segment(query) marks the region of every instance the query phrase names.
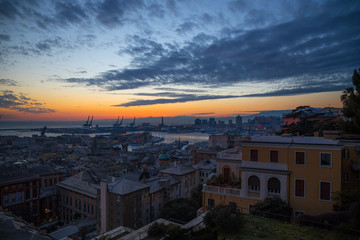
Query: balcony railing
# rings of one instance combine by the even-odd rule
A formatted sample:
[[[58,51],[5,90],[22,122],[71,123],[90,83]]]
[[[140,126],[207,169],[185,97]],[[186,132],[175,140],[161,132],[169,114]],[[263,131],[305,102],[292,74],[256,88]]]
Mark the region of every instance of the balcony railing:
[[[204,184],[203,187],[203,192],[214,193],[225,195],[241,196],[241,189],[216,186],[208,185]]]

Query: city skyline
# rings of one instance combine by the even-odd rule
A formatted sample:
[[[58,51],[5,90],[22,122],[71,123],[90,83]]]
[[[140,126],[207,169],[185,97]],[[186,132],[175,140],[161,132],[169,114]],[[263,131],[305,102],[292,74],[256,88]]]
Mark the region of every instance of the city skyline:
[[[189,116],[200,117],[215,117],[244,116],[255,111],[290,110],[302,105],[309,105],[313,107],[343,107],[340,98],[341,92],[352,85],[351,79],[354,69],[359,69],[360,31],[360,3],[356,1],[250,1],[117,1],[13,1],[1,0],[0,8],[0,120],[40,120],[44,121],[65,120],[82,121],[92,114],[98,119],[115,119],[119,116],[130,118]]]

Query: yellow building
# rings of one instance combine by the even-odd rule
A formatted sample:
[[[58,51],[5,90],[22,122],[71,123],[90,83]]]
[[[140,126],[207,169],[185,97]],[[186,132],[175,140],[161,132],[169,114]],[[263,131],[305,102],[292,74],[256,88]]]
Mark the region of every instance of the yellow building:
[[[289,203],[293,210],[293,216],[304,214],[315,215],[332,211],[333,202],[332,197],[334,193],[345,187],[360,186],[359,167],[360,143],[313,137],[256,136],[243,139],[241,149],[238,153],[231,149],[218,154],[217,172],[222,174],[226,183],[233,182],[234,178],[241,181],[241,186],[236,187],[225,184],[221,186],[214,186],[204,185],[203,192],[203,205],[205,209],[220,204],[235,204],[244,212],[249,212],[255,203],[263,200],[267,197],[276,196]]]

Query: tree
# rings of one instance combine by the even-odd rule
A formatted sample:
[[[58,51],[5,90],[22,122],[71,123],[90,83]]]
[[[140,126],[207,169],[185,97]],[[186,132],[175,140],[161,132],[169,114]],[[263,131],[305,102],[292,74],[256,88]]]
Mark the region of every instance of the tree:
[[[360,73],[360,67],[358,73],[355,68],[352,78],[352,82],[355,87],[350,87],[344,90],[340,98],[343,104],[343,114],[345,118],[340,120],[339,125],[342,130],[349,132],[360,133]]]
[[[160,217],[163,218],[174,221],[177,221],[181,223],[186,223],[195,218],[197,214],[197,210],[200,206],[198,205],[196,201],[191,200],[187,199],[177,199],[175,200],[170,202],[166,204],[160,214]]]
[[[287,203],[279,198],[275,197],[277,198],[266,198],[263,202],[259,202],[255,204],[251,212],[252,214],[261,216],[274,219],[285,221],[289,221],[290,219],[292,210]]]
[[[334,202],[333,207],[334,211],[341,211],[348,210],[351,206],[354,203],[360,200],[360,187],[356,187],[358,188],[346,189],[344,189],[340,191],[335,192],[335,193],[333,196],[333,200]]]
[[[242,223],[241,213],[238,211],[235,205],[218,205],[207,213],[204,218],[204,222],[208,228],[216,228],[224,232],[230,232],[237,231],[241,225]]]
[[[161,237],[165,235],[167,231],[167,226],[165,224],[156,222],[149,227],[148,232],[148,236],[151,237]]]

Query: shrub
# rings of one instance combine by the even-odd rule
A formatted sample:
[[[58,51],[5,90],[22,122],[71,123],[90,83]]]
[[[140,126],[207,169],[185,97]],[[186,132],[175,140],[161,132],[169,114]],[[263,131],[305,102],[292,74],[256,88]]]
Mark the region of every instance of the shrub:
[[[160,224],[156,222],[154,223],[149,227],[148,231],[148,235],[151,237],[157,237],[164,236],[166,234],[167,228],[165,224],[161,223]]]
[[[234,205],[218,205],[218,206],[211,210],[205,215],[204,220],[204,222],[208,228],[217,228],[222,231],[227,232],[232,232],[236,230],[241,227],[242,220],[241,218],[241,214]]]
[[[287,203],[279,198],[267,198],[262,202],[256,203],[253,208],[251,212],[252,214],[274,219],[285,221],[290,221],[291,215],[292,210]]]

